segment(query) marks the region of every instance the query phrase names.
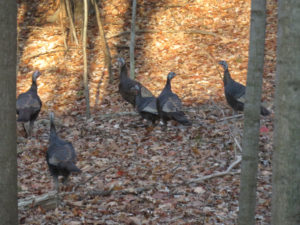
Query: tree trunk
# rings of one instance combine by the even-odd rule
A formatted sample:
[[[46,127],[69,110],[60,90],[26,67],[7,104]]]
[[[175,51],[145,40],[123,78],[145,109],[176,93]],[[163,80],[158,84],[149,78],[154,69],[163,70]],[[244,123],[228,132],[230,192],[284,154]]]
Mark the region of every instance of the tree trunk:
[[[300,99],[300,77],[299,73],[300,69],[299,63],[300,55],[300,0],[287,0],[285,1],[278,1],[278,28],[277,51],[276,85],[275,104],[275,124],[274,139],[273,172],[272,221],[273,225],[300,225]]]
[[[1,120],[0,127],[0,225],[14,224],[18,224],[17,192],[17,164],[16,141],[16,67],[17,67],[16,63],[17,35],[16,30],[17,6],[16,1],[0,1],[0,68],[1,72],[0,74],[1,78],[0,85],[0,122]]]
[[[135,29],[136,11],[136,4],[137,4],[136,0],[133,0],[132,3],[132,15],[131,28],[131,32],[130,49],[130,78],[133,79],[135,78],[135,61],[134,56],[135,56],[134,52],[135,48]]]
[[[84,1],[86,0],[74,0],[72,1],[73,5],[74,21],[77,26],[82,27],[82,23],[84,20]]]
[[[262,80],[264,60],[265,27],[266,25],[266,0],[252,0],[251,7],[251,15],[250,38],[249,55],[248,70],[246,87],[246,99],[244,113],[244,131],[242,143],[243,149],[242,156],[241,177],[241,181],[239,203],[238,225],[251,225],[255,224],[256,187],[258,159],[259,140],[260,114],[261,96]]]
[[[84,16],[83,35],[83,50],[84,68],[83,78],[84,84],[84,92],[86,103],[86,115],[87,119],[90,118],[90,106],[89,95],[88,78],[87,53],[87,47],[86,49],[87,41],[87,34],[88,16],[88,4],[87,0],[83,0],[84,2]]]

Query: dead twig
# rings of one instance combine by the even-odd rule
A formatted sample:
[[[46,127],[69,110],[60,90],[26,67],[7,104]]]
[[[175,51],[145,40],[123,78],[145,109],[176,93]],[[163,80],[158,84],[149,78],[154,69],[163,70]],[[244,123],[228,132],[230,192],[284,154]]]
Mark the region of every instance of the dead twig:
[[[127,194],[131,194],[138,195],[146,191],[148,191],[156,187],[156,184],[154,184],[150,185],[136,188],[131,188],[125,189],[120,191],[120,193],[124,195]]]
[[[226,117],[224,117],[218,120],[219,121],[221,121],[233,119],[243,117],[243,114],[237,114],[232,116]]]
[[[200,177],[195,179],[189,180],[191,181],[184,182],[184,184],[199,183],[204,181],[210,179],[217,177],[228,175],[233,175],[238,173],[240,172],[231,172],[232,169],[241,162],[242,158],[241,156],[237,156],[237,160],[232,163],[226,170],[226,171],[221,172],[217,172],[209,175]]]
[[[240,151],[241,152],[242,152],[242,148],[240,144],[236,138],[231,134],[231,135],[233,138],[236,144]]]

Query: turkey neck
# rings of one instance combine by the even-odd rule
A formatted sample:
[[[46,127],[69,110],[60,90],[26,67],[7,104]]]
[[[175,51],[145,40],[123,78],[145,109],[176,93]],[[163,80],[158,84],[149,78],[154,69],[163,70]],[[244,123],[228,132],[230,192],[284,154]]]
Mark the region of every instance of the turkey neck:
[[[171,79],[168,78],[165,86],[165,90],[169,90],[167,91],[171,90]]]
[[[232,80],[231,76],[229,72],[228,68],[224,70],[224,74],[223,79],[224,85],[225,87],[228,83],[229,82]]]
[[[35,91],[33,92],[37,92],[37,86],[36,79],[32,78],[32,84],[30,90]]]
[[[50,121],[51,124],[50,129],[50,142],[56,139],[57,137],[56,129],[53,121],[51,119],[51,123]]]
[[[123,80],[127,78],[128,78],[127,73],[127,68],[125,63],[121,68],[120,75],[120,79]]]

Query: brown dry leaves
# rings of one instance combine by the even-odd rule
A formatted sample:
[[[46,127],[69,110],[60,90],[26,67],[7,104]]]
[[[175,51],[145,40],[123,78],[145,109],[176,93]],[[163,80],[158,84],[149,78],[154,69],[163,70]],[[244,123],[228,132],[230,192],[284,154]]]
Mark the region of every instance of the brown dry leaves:
[[[43,73],[38,80],[39,94],[43,102],[42,112],[35,125],[34,137],[23,141],[21,127],[18,128],[19,144],[18,169],[19,199],[31,196],[40,196],[50,191],[53,187],[45,159],[48,142],[49,129],[48,112],[52,109],[56,114],[56,124],[60,136],[72,142],[78,154],[78,167],[82,168],[83,174],[72,176],[68,185],[62,188],[64,192],[62,204],[56,210],[46,210],[41,207],[20,211],[20,223],[31,224],[235,224],[237,216],[239,179],[239,175],[219,177],[197,184],[181,185],[186,181],[217,172],[225,171],[239,153],[233,138],[234,137],[241,143],[242,119],[219,121],[224,115],[229,117],[232,113],[223,98],[222,71],[217,64],[217,60],[228,60],[233,78],[245,84],[247,69],[250,1],[182,1],[178,0],[150,1],[138,0],[137,30],[144,31],[137,33],[136,46],[136,65],[137,79],[151,90],[155,95],[159,94],[164,85],[168,72],[173,71],[179,75],[172,81],[172,88],[182,99],[189,117],[195,124],[190,128],[184,128],[173,123],[169,124],[167,131],[163,131],[160,125],[153,129],[145,128],[145,121],[140,121],[139,117],[127,115],[115,116],[116,113],[135,111],[132,107],[124,102],[117,92],[118,70],[115,58],[120,55],[128,59],[129,34],[114,36],[130,29],[130,4],[124,0],[101,1],[106,33],[113,57],[114,71],[114,83],[109,85],[96,24],[94,17],[90,17],[89,32],[89,78],[92,118],[86,122],[84,115],[85,107],[82,84],[83,61],[81,48],[68,41],[69,50],[65,52],[60,24],[47,23],[45,18],[55,11],[55,0],[49,0],[42,2],[21,0],[19,4],[18,22],[19,40],[19,53],[18,94],[28,89],[31,81],[31,72],[39,68]],[[262,125],[266,127],[261,135],[260,168],[259,174],[257,220],[258,224],[270,224],[269,216],[271,180],[270,154],[271,156],[272,117],[262,119]],[[275,55],[276,15],[276,1],[270,0],[268,4],[268,17],[264,100],[272,105]]]

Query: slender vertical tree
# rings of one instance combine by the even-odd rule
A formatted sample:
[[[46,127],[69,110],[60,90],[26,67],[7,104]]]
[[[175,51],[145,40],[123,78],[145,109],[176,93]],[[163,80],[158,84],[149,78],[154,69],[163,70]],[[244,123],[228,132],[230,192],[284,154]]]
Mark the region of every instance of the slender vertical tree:
[[[138,1],[134,0],[132,2],[132,13],[131,28],[130,51],[130,78],[134,79],[135,77],[135,58],[134,60],[135,54],[134,55],[135,48],[135,32],[136,14],[136,8],[137,2]]]
[[[17,203],[17,165],[16,142],[16,52],[17,34],[16,29],[17,7],[16,1],[0,1],[0,71],[1,69],[0,78],[0,139],[0,225],[11,225],[18,224]]]
[[[278,7],[278,29],[277,52],[276,83],[275,107],[274,154],[272,163],[273,169],[272,221],[273,225],[300,225],[300,62],[300,0],[280,0]]]
[[[240,191],[239,206],[238,225],[251,225],[255,224],[256,187],[257,175],[259,139],[260,115],[261,94],[264,57],[265,30],[266,22],[266,0],[251,0],[251,16],[250,37],[249,56],[247,80],[246,87],[246,99],[244,113],[244,131],[242,143],[243,148],[242,159],[241,184]]]
[[[88,79],[88,75],[87,50],[87,36],[88,18],[88,2],[87,0],[83,0],[84,6],[84,14],[83,33],[83,38],[82,40],[84,65],[83,81],[84,83],[84,92],[86,103],[86,115],[87,119],[90,118],[90,107],[89,92]]]

